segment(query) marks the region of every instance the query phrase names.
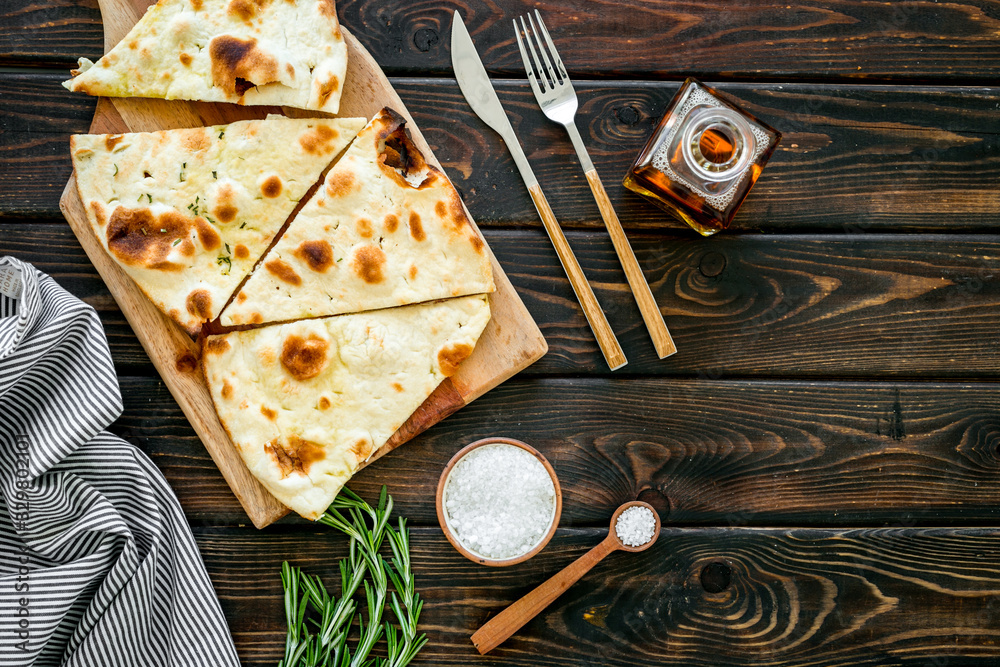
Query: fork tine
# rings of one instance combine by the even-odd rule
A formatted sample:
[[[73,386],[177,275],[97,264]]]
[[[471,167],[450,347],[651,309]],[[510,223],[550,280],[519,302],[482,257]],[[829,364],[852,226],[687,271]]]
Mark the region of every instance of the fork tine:
[[[536,96],[540,96],[542,93],[539,87],[539,82],[534,69],[530,61],[521,36],[521,30],[516,19],[513,22],[515,30],[515,34],[529,82]]]
[[[543,94],[547,89],[550,90],[554,87],[554,80],[547,71],[543,68],[541,59],[538,56],[532,36],[524,17],[521,15],[520,19],[526,42],[531,53],[532,59],[537,75],[537,79]]]
[[[541,17],[540,13],[536,8],[535,13],[537,19],[540,32],[549,48],[556,66],[558,74],[564,82],[569,80],[565,67]]]
[[[549,58],[548,50],[555,51],[554,44],[548,39],[548,49],[535,24],[533,17],[529,14],[528,20],[532,28],[532,37],[538,44],[538,48],[541,53],[544,60],[546,72],[551,80],[553,88],[562,84],[565,80],[553,66]]]

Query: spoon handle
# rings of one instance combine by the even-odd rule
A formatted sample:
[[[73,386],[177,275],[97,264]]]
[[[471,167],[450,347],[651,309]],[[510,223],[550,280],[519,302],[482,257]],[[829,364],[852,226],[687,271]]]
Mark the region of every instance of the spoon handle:
[[[479,653],[484,655],[506,640],[544,609],[606,556],[618,548],[618,543],[614,535],[609,534],[604,540],[578,559],[505,609],[474,633],[471,638]]]

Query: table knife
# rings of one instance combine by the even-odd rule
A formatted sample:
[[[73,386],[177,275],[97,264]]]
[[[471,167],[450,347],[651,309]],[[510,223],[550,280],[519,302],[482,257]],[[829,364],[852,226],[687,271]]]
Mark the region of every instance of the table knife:
[[[526,186],[602,352],[610,368],[615,370],[625,365],[627,360],[604,313],[540,187],[486,72],[460,14],[456,10],[452,26],[451,49],[453,67],[461,91],[477,116],[500,135],[510,152]]]

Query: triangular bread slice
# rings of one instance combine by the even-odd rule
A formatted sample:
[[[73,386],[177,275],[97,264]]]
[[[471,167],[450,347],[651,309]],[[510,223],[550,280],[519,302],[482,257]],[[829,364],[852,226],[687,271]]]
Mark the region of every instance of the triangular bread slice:
[[[71,151],[79,193],[96,236],[112,257],[160,309],[193,335],[199,333],[202,323],[216,318],[224,305],[266,249],[305,193],[319,180],[323,171],[364,125],[367,119],[291,119],[272,115],[265,120],[240,121],[229,125],[117,135],[76,135],[71,138]]]
[[[161,0],[149,8],[124,39],[95,64],[82,57],[72,79],[63,83],[67,89],[97,96],[178,99],[258,105],[279,105],[337,113],[347,67],[347,48],[337,19],[335,0]]]
[[[205,340],[203,362],[205,374],[218,415],[249,469],[277,499],[307,519],[315,520],[330,504],[346,481],[417,409],[445,377],[452,375],[460,362],[471,354],[491,315],[486,294],[390,309],[308,320],[210,336]]]
[[[442,172],[427,163],[405,132],[404,119],[390,109],[384,109],[374,117],[328,174],[322,188],[307,202],[222,315],[221,323],[227,326],[293,320],[404,305],[443,298],[491,292],[494,288],[488,248],[467,216],[458,193]]]

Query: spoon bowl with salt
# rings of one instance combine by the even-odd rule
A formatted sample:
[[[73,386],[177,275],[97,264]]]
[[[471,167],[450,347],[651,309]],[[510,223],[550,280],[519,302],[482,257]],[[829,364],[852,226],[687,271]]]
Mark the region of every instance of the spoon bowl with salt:
[[[643,551],[651,547],[657,539],[661,528],[660,518],[653,507],[643,501],[633,501],[621,505],[612,516],[608,536],[588,552],[504,610],[474,633],[471,639],[480,654],[486,654],[507,639],[543,610],[598,563],[611,553],[618,550],[634,553]]]

